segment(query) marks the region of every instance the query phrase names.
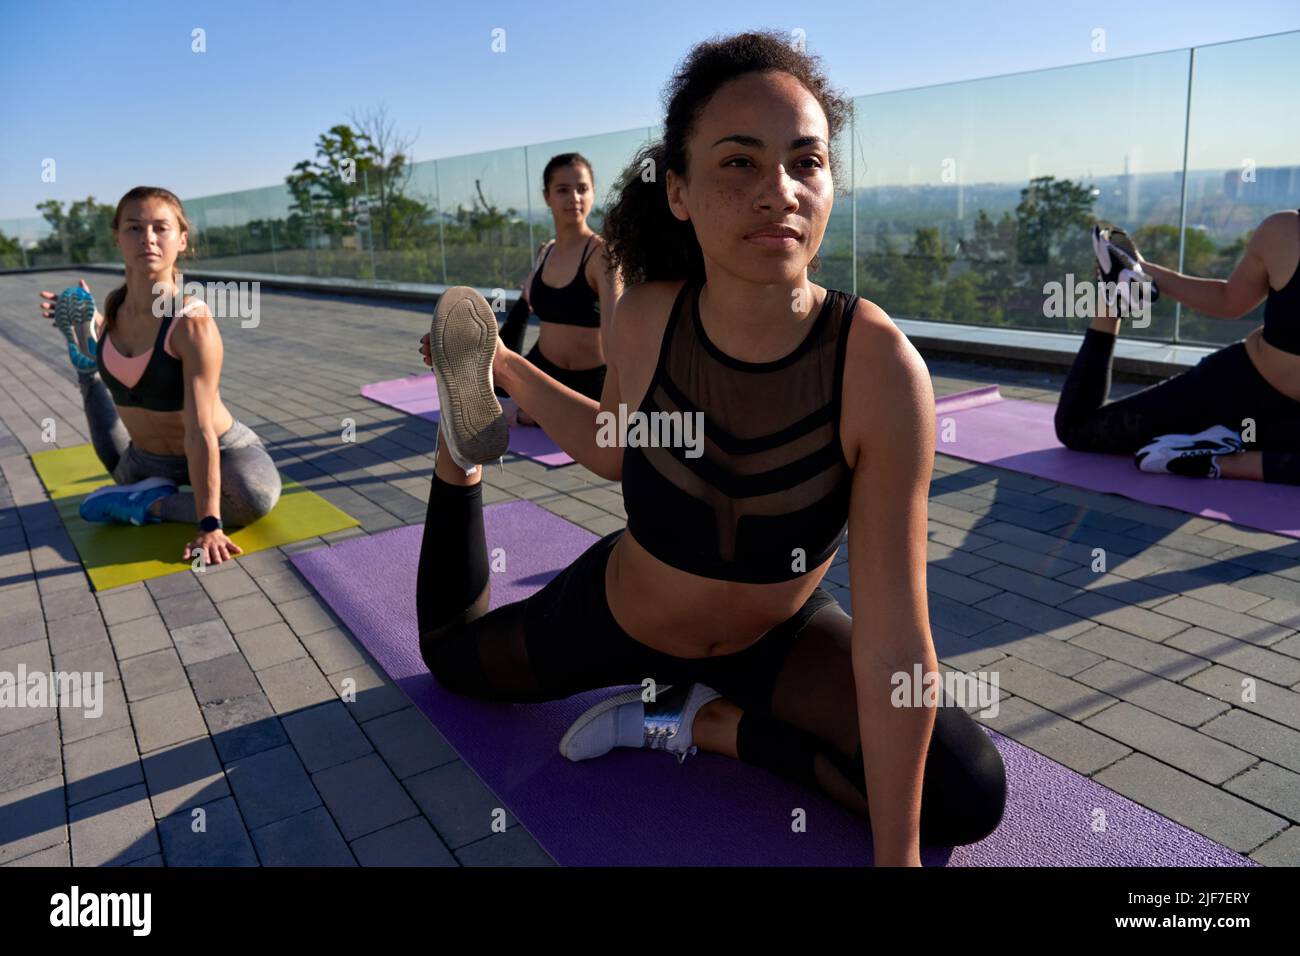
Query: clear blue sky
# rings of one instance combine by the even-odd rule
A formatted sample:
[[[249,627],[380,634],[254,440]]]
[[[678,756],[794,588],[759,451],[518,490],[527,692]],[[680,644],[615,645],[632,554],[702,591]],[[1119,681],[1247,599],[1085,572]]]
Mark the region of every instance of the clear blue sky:
[[[33,204],[46,198],[112,201],[136,183],[160,183],[186,198],[280,183],[296,161],[312,156],[315,137],[353,111],[383,103],[400,128],[418,136],[412,152],[418,160],[654,124],[661,119],[660,93],[673,68],[694,41],[747,28],[802,29],[839,89],[857,95],[1127,56],[1300,29],[1300,4],[1293,0],[1149,0],[1128,5],[1075,0],[978,2],[833,0],[798,5],[772,0],[733,2],[477,2],[286,0],[169,0],[0,0],[0,218],[38,216]],[[56,158],[57,183],[41,182],[41,161]],[[206,30],[207,53],[191,53],[191,30]],[[491,30],[505,28],[506,52],[491,52]],[[1106,53],[1092,52],[1092,30],[1106,30]],[[1094,104],[1073,104],[1089,113],[1106,109],[1103,97]]]

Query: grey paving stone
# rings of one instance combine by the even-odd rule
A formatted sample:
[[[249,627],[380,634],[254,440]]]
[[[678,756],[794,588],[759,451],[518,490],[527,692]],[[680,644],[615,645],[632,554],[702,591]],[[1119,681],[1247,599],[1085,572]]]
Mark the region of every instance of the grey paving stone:
[[[161,819],[179,811],[204,804],[230,793],[211,741],[207,738],[199,738],[185,743],[157,750],[144,757],[142,761],[155,817]]]
[[[223,761],[228,762],[289,743],[278,719],[264,695],[258,694],[202,707],[202,712],[211,733],[213,742]]]
[[[1210,584],[1188,591],[1186,596],[1201,601],[1232,611],[1247,612],[1268,601],[1268,597],[1227,584]]]
[[[1300,660],[1202,628],[1194,627],[1170,639],[1167,644],[1210,661],[1236,669],[1276,684],[1288,686],[1300,680]]]
[[[999,715],[981,719],[981,723],[1058,762],[1084,775],[1090,775],[1132,752],[1127,746],[1021,698],[1013,698],[999,703]]]
[[[255,578],[256,582],[268,598],[275,604],[287,603],[300,598],[310,596],[311,589],[297,572],[289,568],[279,573],[262,575]]]
[[[99,592],[98,599],[105,623],[110,626],[152,615],[157,612],[152,596],[143,586],[133,585],[123,588]]]
[[[63,843],[0,865],[11,867],[71,867],[70,844]]]
[[[202,591],[199,581],[199,574],[190,569],[150,579],[144,583],[155,599],[167,598]]]
[[[378,755],[371,754],[314,774],[312,779],[345,838],[349,841],[418,814],[416,806]]]
[[[1109,736],[1135,749],[1210,783],[1220,784],[1258,762],[1255,756],[1124,701],[1084,721],[1085,725]]]
[[[259,591],[218,603],[218,610],[233,634],[283,622],[277,609],[261,592]]]
[[[376,669],[368,665],[330,674],[328,680],[353,717],[360,723],[391,712],[410,706],[410,699],[390,680]]]
[[[1249,616],[1257,617],[1288,628],[1300,629],[1300,604],[1276,598],[1266,598],[1265,603],[1252,608],[1248,612]]]
[[[83,740],[65,744],[62,753],[67,782],[67,800],[70,805],[142,783],[144,778],[137,751],[134,733],[130,727],[123,727]]]
[[[1069,718],[1081,721],[1115,703],[1116,699],[1068,678],[1062,677],[1033,664],[1008,658],[998,663],[1001,687],[1010,693]]]
[[[1264,866],[1300,866],[1300,827],[1293,826],[1250,853],[1250,858]]]
[[[464,867],[496,866],[545,867],[558,865],[554,861],[527,831],[520,826],[513,826],[502,832],[479,840],[458,849],[454,856]]]
[[[929,590],[961,603],[972,604],[997,593],[1000,589],[931,564],[927,570],[927,585]],[[846,586],[850,584],[847,573],[847,565],[841,565],[842,571],[836,575],[828,574],[827,576]]]
[[[320,797],[292,747],[286,745],[236,759],[226,765],[226,775],[246,825],[252,832],[267,824],[293,816],[320,805]]]
[[[260,685],[241,653],[235,653],[194,664],[188,670],[188,676],[198,701],[201,706],[262,694]]]
[[[304,657],[307,653],[302,644],[287,624],[281,622],[235,634],[235,639],[253,669],[258,671],[292,660]]]
[[[973,579],[998,590],[1004,590],[1027,597],[1048,605],[1059,605],[1078,594],[1078,589],[1050,579],[1041,574],[999,564],[974,574]],[[973,598],[977,601],[990,595]]]
[[[1094,623],[1020,595],[1004,592],[974,605],[976,609],[1023,626],[1036,633],[1063,640],[1070,638],[1093,627]]]
[[[1094,572],[1089,566],[1077,568],[1059,576],[1057,581],[1090,593],[1096,593],[1113,600],[1152,609],[1169,600],[1174,596],[1171,592],[1140,581],[1109,572]]]
[[[301,642],[323,672],[328,675],[360,666],[367,663],[367,659],[359,649],[358,644],[344,631],[338,628],[328,628],[302,637]]]
[[[61,774],[63,770],[57,721],[46,721],[0,737],[0,790],[8,790],[25,786]]]
[[[173,647],[171,636],[160,616],[155,616],[138,619],[111,627],[109,633],[119,661],[160,650]]]
[[[1024,661],[1032,663],[1063,676],[1071,676],[1102,661],[1100,656],[1068,642],[1036,634],[1019,625],[1006,622],[978,634],[972,640],[996,649]]]
[[[508,828],[518,822],[463,761],[459,760],[430,770],[407,779],[405,785],[444,843],[454,851],[468,844],[493,835],[492,826],[498,809],[506,810],[503,818]]]
[[[1248,615],[1223,609],[1207,603],[1180,596],[1160,606],[1160,613],[1252,643],[1265,646],[1280,640],[1292,633],[1289,629]]]
[[[1186,622],[1166,617],[1161,612],[1168,602],[1159,606],[1160,611],[1151,611],[1125,603],[1095,592],[1089,592],[1063,603],[1060,609],[1088,618],[1097,623],[1146,638],[1153,641],[1162,641],[1187,628]]]
[[[97,675],[97,679],[107,682],[119,681],[119,673],[111,644],[106,637],[100,642],[55,653],[53,663],[55,671]]]
[[[442,735],[418,709],[410,707],[366,722],[361,728],[396,776],[402,779],[457,759],[456,752]]]
[[[92,645],[108,640],[108,634],[96,603],[92,597],[90,610],[53,620],[47,620],[47,631],[51,649],[55,655],[78,648]]]
[[[1261,762],[1224,784],[1226,789],[1294,822],[1300,822],[1300,774],[1266,762]]]
[[[1300,773],[1300,732],[1238,708],[1233,709],[1198,728],[1200,732],[1224,741],[1276,764]]]
[[[186,687],[188,683],[184,669],[175,650],[169,648],[129,659],[121,663],[122,679],[128,700],[134,702]]]
[[[1135,753],[1100,772],[1093,780],[1240,853],[1248,853],[1286,827],[1285,819],[1257,807],[1221,789],[1139,753]]]
[[[207,734],[207,729],[189,686],[129,704],[141,754],[148,754],[160,748]]]
[[[312,773],[353,760],[372,751],[371,743],[358,727],[341,702],[336,700],[312,708],[287,714],[282,719],[282,724],[308,772]]]
[[[123,865],[159,852],[159,845],[145,786],[135,786],[74,805],[68,811],[73,866]]]
[[[213,603],[219,605],[223,602],[240,596],[258,593],[259,589],[251,576],[235,563],[227,563],[217,566],[211,566],[202,573],[196,575],[201,586]]]
[[[456,859],[439,839],[427,820],[417,816],[355,840],[352,844],[353,851],[362,866],[402,866],[425,867],[440,866],[453,867],[458,866]]]
[[[103,684],[102,697],[97,716],[93,710],[89,713],[83,708],[63,708],[59,714],[62,738],[65,744],[91,739],[103,733],[131,726],[127,702],[120,681]]]
[[[356,866],[356,860],[326,809],[319,807],[313,810],[281,820],[251,831],[251,836],[262,864],[266,866]]]
[[[157,603],[157,608],[167,626],[174,634],[179,629],[184,629],[207,622],[220,621],[220,616],[214,606],[203,591],[194,591],[159,599]]]
[[[182,662],[187,667],[205,661],[237,652],[238,647],[226,626],[221,620],[216,619],[173,629],[171,635]]]
[[[0,792],[0,864],[16,860],[47,848],[69,842],[64,790],[60,777],[55,777]]]
[[[257,676],[268,699],[279,715],[309,708],[338,698],[334,690],[314,662],[307,658],[301,658],[258,671]]]
[[[159,821],[158,829],[167,866],[214,866],[225,867],[258,865],[257,855],[233,799],[226,797],[206,803],[200,808],[193,808]],[[195,815],[195,809],[202,809],[202,815]]]
[[[970,637],[964,637],[932,625],[931,630],[934,645],[938,659],[955,669],[968,672],[984,668],[996,661],[1007,656],[997,645],[984,642],[981,634]],[[983,634],[991,633],[995,629],[990,629]]]
[[[1215,665],[1183,681],[1184,685],[1203,692],[1234,706],[1300,730],[1300,694],[1261,681],[1242,673],[1220,665]],[[1253,684],[1254,700],[1249,701],[1244,699],[1247,682]]]
[[[1227,704],[1177,683],[1166,680],[1118,661],[1106,660],[1076,675],[1074,680],[1190,727],[1195,727],[1221,714],[1228,708]]]
[[[958,635],[969,637],[1002,622],[1002,618],[931,592],[927,595],[930,620],[934,624]]]
[[[300,598],[278,605],[279,611],[289,625],[299,637],[332,627],[338,627],[340,622],[318,597],[314,596]]]
[[[1070,639],[1070,644],[1086,648],[1106,658],[1121,662],[1172,681],[1179,681],[1209,666],[1209,662],[1199,657],[1168,646],[1106,627],[1100,626]]]

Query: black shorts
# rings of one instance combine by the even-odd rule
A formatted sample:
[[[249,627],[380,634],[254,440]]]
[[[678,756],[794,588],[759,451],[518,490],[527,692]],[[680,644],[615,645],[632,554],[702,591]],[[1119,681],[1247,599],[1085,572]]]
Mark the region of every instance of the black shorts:
[[[534,344],[533,348],[525,355],[525,359],[554,379],[585,396],[600,401],[606,374],[606,365],[600,365],[589,369],[575,370],[567,369],[557,366],[542,354],[538,345]]]
[[[528,661],[547,697],[556,700],[588,689],[640,683],[649,678],[660,684],[703,682],[746,711],[769,712],[775,680],[796,640],[817,613],[847,616],[827,590],[818,586],[792,617],[772,628],[754,643],[738,653],[701,658],[680,658],[665,654],[635,640],[620,627],[610,610],[605,589],[605,569],[612,549],[626,529],[617,529],[594,543],[565,570],[525,601],[524,630]]]

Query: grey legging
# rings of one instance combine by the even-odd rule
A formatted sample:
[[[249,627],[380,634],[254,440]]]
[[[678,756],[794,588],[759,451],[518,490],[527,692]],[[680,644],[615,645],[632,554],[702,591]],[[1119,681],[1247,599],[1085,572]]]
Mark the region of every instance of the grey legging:
[[[132,442],[118,414],[110,393],[97,372],[78,377],[93,446],[99,459],[117,484],[129,484],[151,477],[166,477],[182,486],[190,483],[186,456],[158,455],[140,450]],[[219,439],[221,485],[220,510],[223,523],[230,526],[246,525],[267,514],[275,505],[281,493],[281,479],[275,465],[258,436],[244,424],[237,421]],[[198,523],[193,492],[179,492],[160,500],[160,517],[165,521]]]

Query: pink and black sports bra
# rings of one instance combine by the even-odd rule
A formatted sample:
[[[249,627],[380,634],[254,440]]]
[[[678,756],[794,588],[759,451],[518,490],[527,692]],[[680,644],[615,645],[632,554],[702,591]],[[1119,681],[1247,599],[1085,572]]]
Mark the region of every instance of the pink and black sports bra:
[[[96,358],[99,372],[116,405],[123,407],[137,407],[155,411],[181,411],[184,406],[183,362],[171,349],[171,336],[176,326],[175,318],[187,314],[191,308],[200,304],[200,300],[194,298],[182,308],[176,317],[165,316],[160,326],[154,345],[147,351],[135,356],[124,356],[116,349],[106,329],[102,330]]]

